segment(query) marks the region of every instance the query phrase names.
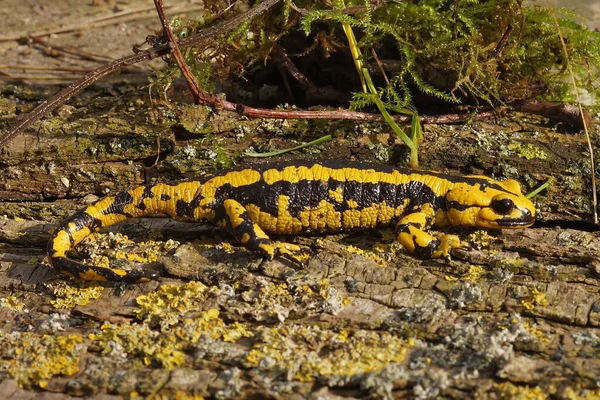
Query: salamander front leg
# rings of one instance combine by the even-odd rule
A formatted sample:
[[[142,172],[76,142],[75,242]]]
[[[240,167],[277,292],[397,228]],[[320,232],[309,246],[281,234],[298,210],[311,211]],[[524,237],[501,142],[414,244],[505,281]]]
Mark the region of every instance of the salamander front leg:
[[[457,235],[443,234],[438,235],[437,238],[426,232],[433,224],[435,216],[435,211],[430,204],[426,204],[414,209],[400,220],[396,226],[396,233],[398,242],[409,251],[423,258],[449,258],[451,249],[461,247],[461,242]]]
[[[229,199],[224,202],[225,217],[219,224],[226,229],[247,248],[262,254],[270,260],[277,256],[282,256],[298,263],[302,264],[308,260],[310,256],[310,248],[289,243],[275,241],[271,240],[265,232],[260,228],[256,222],[251,219],[250,215],[242,205],[235,200]]]

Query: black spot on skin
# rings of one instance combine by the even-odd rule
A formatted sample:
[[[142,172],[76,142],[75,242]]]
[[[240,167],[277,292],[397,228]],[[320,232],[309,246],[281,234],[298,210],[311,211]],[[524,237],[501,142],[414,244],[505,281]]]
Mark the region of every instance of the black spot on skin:
[[[180,199],[176,201],[176,211],[177,217],[182,218],[193,218],[194,214],[194,210],[195,208],[192,204]]]
[[[161,194],[160,198],[162,202],[163,201],[169,201],[171,198],[172,197],[166,194]]]

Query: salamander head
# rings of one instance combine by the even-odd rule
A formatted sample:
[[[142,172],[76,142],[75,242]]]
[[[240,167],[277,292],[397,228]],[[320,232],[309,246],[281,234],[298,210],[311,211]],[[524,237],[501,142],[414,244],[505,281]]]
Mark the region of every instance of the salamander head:
[[[477,177],[472,183],[457,183],[446,195],[447,208],[446,212],[449,222],[453,225],[474,226],[491,229],[526,228],[534,223],[535,207],[532,202],[522,194],[519,183],[514,180],[499,182],[483,177]]]

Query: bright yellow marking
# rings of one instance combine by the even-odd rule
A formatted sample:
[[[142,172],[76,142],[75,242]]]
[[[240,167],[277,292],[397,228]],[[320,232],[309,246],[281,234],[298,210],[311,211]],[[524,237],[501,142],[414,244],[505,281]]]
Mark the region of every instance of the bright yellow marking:
[[[394,207],[388,206],[386,202],[377,203],[365,208],[359,210],[357,209],[345,210],[343,213],[343,226],[345,229],[360,228],[373,228],[377,226],[382,226],[389,225],[403,214],[405,208],[404,206]]]
[[[283,242],[272,242],[269,244],[261,244],[259,247],[272,257],[276,255],[283,255],[288,257],[299,262],[304,262],[310,258],[310,253],[308,249],[304,247],[294,244]]]
[[[260,239],[269,239],[268,235],[261,229],[259,225],[255,223],[254,225],[253,223],[253,230],[256,237]]]
[[[244,207],[240,206],[242,205],[235,200],[229,199],[224,201],[224,206],[225,210],[229,218],[229,222],[230,222],[233,229],[237,228],[241,224],[245,221],[242,217],[242,214],[246,211]]]
[[[194,220],[197,221],[203,221],[201,220],[211,221],[214,219],[215,215],[215,210],[209,208],[197,207],[194,211]]]
[[[246,244],[250,239],[250,235],[248,233],[244,233],[240,239],[240,241],[242,244]]]
[[[302,166],[288,166],[281,170],[273,169],[266,170],[263,174],[263,178],[266,183],[270,185],[280,181],[295,183],[301,180],[319,180],[326,181],[333,179],[341,182],[350,181],[358,183],[388,183],[397,184],[406,183],[412,180],[418,180],[423,181],[424,175],[416,173],[408,175],[395,171],[391,173],[387,173],[370,169],[363,170],[349,167],[336,169],[326,167],[316,164],[310,167]]]
[[[330,198],[339,203],[341,203],[343,200],[343,189],[340,187],[339,187],[335,189],[337,190],[329,190],[328,193],[330,197]]]
[[[352,209],[358,208],[358,203],[354,200],[347,200],[346,203],[349,208]]]
[[[278,211],[275,228],[275,233],[289,234],[301,232],[302,230],[302,225],[301,221],[297,218],[293,217],[290,213],[288,209],[290,200],[289,196],[281,195],[278,198]]]
[[[264,244],[260,244],[259,246],[265,253],[271,257],[273,257],[275,254],[275,249],[272,245],[263,243]]]
[[[100,281],[107,281],[107,278],[97,273],[93,270],[89,268],[86,272],[80,273],[78,274],[80,278],[85,280]]]
[[[93,205],[88,206],[85,210],[85,213],[91,216],[91,217],[100,221],[103,227],[107,227],[127,219],[126,215],[118,214],[113,214],[113,213],[105,215],[102,213],[105,211],[114,203],[115,199],[114,197],[107,197],[102,199]]]
[[[511,180],[499,182],[484,178],[515,194],[511,194],[504,191],[491,188],[488,188],[484,191],[480,190],[478,185],[473,186],[465,182],[457,182],[446,194],[446,199],[468,207],[463,212],[453,207],[447,211],[447,222],[455,226],[477,226],[485,228],[503,228],[497,221],[507,216],[497,215],[490,206],[494,199],[510,198],[516,206],[508,217],[518,220],[523,217],[523,210],[528,210],[531,215],[535,216],[535,207],[531,201],[522,195],[517,181]]]
[[[328,232],[340,230],[342,226],[341,213],[335,210],[334,205],[326,200],[321,200],[316,208],[308,208],[299,213],[299,218],[303,227],[316,232]]]
[[[67,228],[68,228],[71,233],[74,243],[75,246],[79,243],[92,232],[90,230],[88,227],[84,227],[78,230],[77,229],[75,224],[71,222],[72,223],[69,223]]]
[[[277,218],[266,212],[261,211],[259,207],[253,204],[250,204],[245,207],[251,218],[253,222],[254,221],[263,229],[268,232],[275,233],[276,230]]]
[[[58,232],[53,239],[52,249],[53,251],[52,257],[62,257],[66,256],[66,252],[71,249],[70,240],[68,232],[63,229]]]

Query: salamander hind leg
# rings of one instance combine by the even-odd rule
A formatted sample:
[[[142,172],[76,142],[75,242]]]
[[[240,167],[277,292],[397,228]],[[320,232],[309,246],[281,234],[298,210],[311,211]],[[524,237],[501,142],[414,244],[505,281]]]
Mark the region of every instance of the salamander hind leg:
[[[425,231],[432,226],[435,215],[435,211],[431,205],[427,204],[419,208],[414,209],[400,220],[396,226],[396,233],[398,242],[409,251],[423,258],[449,258],[451,249],[463,246],[457,235],[441,234],[435,237]]]
[[[310,249],[307,247],[285,242],[273,241],[269,237],[251,217],[244,207],[238,202],[232,199],[228,199],[223,202],[225,214],[223,219],[218,223],[228,231],[247,248],[263,255],[270,260],[277,256],[282,256],[295,262],[302,264],[306,262],[310,257]]]

